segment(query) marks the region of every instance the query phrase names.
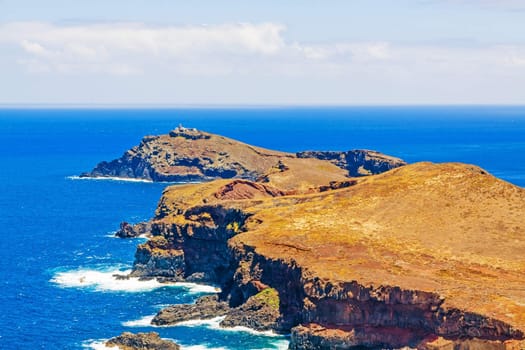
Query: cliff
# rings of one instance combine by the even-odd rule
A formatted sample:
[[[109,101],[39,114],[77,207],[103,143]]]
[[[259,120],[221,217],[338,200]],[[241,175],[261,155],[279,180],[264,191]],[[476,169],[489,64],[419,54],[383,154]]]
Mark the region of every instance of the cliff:
[[[341,168],[348,170],[349,176],[356,177],[377,174],[387,171],[400,166],[404,165],[404,162],[397,158],[383,154],[379,152],[366,150],[352,150],[344,152],[324,151],[313,151],[299,152],[295,155],[300,158],[314,158],[322,160],[327,160]]]
[[[291,349],[345,349],[354,346],[397,348],[407,346],[427,349],[524,349],[525,313],[525,190],[498,179],[475,166],[452,163],[441,164],[419,163],[397,168],[379,175],[344,180],[323,178],[314,169],[300,187],[295,186],[302,173],[286,163],[290,157],[260,177],[261,182],[242,180],[220,180],[207,183],[169,187],[164,191],[151,225],[152,240],[138,247],[133,275],[214,282],[222,287],[220,298],[234,308],[240,308],[266,288],[273,288],[278,294],[279,316],[273,329],[292,332]]]
[[[345,175],[358,176],[378,173],[406,164],[402,160],[371,151],[325,152],[306,152],[295,154],[269,150],[249,145],[235,140],[189,128],[179,127],[165,135],[144,137],[139,145],[125,152],[121,158],[108,162],[104,161],[100,163],[90,172],[84,173],[81,177],[110,177],[135,178],[156,181],[188,182],[205,181],[222,178],[240,178],[254,180],[265,174],[271,168],[283,161],[292,161],[303,169],[308,169],[314,164],[330,164],[345,170]]]

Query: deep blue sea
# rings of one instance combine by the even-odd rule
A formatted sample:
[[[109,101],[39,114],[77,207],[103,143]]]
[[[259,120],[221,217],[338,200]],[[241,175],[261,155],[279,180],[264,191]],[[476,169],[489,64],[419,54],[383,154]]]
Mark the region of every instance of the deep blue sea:
[[[0,109],[0,349],[65,349],[102,348],[99,342],[125,331],[157,331],[164,337],[174,339],[188,349],[280,349],[288,347],[286,338],[253,333],[242,330],[219,330],[215,322],[188,324],[175,327],[153,328],[147,326],[149,318],[166,304],[190,302],[213,288],[193,285],[161,286],[154,282],[116,281],[111,274],[131,268],[135,247],[142,239],[122,240],[110,237],[121,221],[137,222],[151,218],[165,184],[100,180],[75,180],[72,176],[91,169],[100,161],[120,157],[124,151],[137,144],[144,135],[166,133],[180,124],[227,136],[260,146],[285,151],[371,149],[400,157],[410,162],[428,160],[436,162],[455,161],[477,164],[495,175],[520,186],[525,186],[525,107],[356,107],[352,108],[180,109],[129,110],[107,109],[46,109]]]

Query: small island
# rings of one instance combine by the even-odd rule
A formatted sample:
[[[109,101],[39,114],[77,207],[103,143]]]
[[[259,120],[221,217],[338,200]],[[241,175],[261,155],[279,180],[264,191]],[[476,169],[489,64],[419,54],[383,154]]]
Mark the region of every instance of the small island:
[[[354,157],[348,152],[310,152],[291,154],[265,150],[192,129],[178,128],[168,135],[145,138],[139,146],[128,152],[120,160],[99,164],[88,176],[148,176],[153,180],[187,180],[208,182],[169,186],[163,193],[154,216],[148,223],[121,225],[122,237],[146,233],[150,240],[138,246],[131,276],[169,281],[188,281],[217,284],[221,289],[220,294],[200,298],[196,304],[171,306],[159,312],[152,322],[158,325],[174,324],[188,319],[223,317],[222,327],[242,326],[291,334],[290,349],[350,349],[354,347],[383,348],[521,350],[525,348],[525,240],[525,190],[497,178],[476,166],[458,163],[437,164],[426,162],[407,165],[398,159],[373,152]]]

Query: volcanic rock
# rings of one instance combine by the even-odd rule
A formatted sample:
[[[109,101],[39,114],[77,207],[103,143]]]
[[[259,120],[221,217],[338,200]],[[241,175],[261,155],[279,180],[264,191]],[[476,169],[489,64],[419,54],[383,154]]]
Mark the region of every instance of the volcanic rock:
[[[229,312],[230,308],[226,302],[219,300],[217,295],[212,295],[208,296],[200,297],[195,304],[187,304],[173,305],[163,309],[153,318],[152,323],[154,325],[171,325],[190,320],[204,320],[226,315]]]
[[[252,296],[239,306],[230,310],[220,325],[227,328],[239,326],[246,327],[259,331],[268,331],[287,332],[280,327],[279,296],[278,292],[272,288],[267,288]]]
[[[322,160],[327,160],[333,163],[339,167],[348,170],[349,176],[356,177],[377,174],[405,165],[405,162],[398,158],[386,155],[376,151],[364,150],[351,150],[345,152],[323,151],[312,151],[300,152],[295,155],[300,158],[314,158]]]
[[[106,347],[117,347],[122,350],[179,350],[180,348],[176,343],[166,340],[161,339],[158,333],[154,332],[146,333],[138,333],[136,334],[125,332],[119,336],[112,338],[105,343]]]
[[[225,301],[221,301],[218,295],[212,295],[201,297],[193,304],[186,304],[172,305],[160,311],[152,320],[152,324],[161,326],[172,325],[186,321],[197,320],[204,320],[224,316],[220,324],[221,327],[230,328],[240,326],[249,328],[260,331],[283,331],[280,326],[279,297],[278,292],[272,288],[267,288],[252,296],[244,303],[237,307],[232,307]]]
[[[148,235],[151,228],[148,222],[135,224],[133,225],[126,222],[121,222],[119,230],[115,234],[116,237],[123,238],[133,238],[138,237],[142,235]]]

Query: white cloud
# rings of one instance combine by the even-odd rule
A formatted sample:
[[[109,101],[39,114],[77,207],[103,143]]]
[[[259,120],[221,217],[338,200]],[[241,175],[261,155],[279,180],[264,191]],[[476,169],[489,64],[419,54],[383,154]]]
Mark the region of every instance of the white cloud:
[[[216,75],[248,72],[263,68],[268,74],[289,72],[293,75],[323,74],[352,72],[356,69],[409,71],[417,67],[430,72],[480,69],[480,73],[487,68],[495,68],[512,65],[521,67],[524,55],[524,48],[512,46],[458,47],[420,45],[397,45],[386,42],[341,42],[320,44],[298,43],[287,43],[283,35],[285,27],[274,23],[252,24],[247,23],[206,26],[158,27],[135,23],[77,25],[63,26],[38,22],[8,23],[0,26],[0,44],[13,45],[22,49],[24,54],[18,61],[33,72],[87,73],[102,72],[120,75],[146,73],[153,66],[164,66],[167,70],[188,75]],[[296,65],[296,69],[290,70],[289,65]]]
[[[39,22],[6,23],[0,27],[0,42],[17,45],[34,59],[38,59],[42,65],[48,65],[50,71],[82,71],[89,66],[105,72],[141,72],[147,64],[144,60],[156,59],[183,62],[208,60],[214,57],[219,60],[226,56],[274,55],[284,46],[281,34],[285,27],[271,23],[256,24],[229,24],[213,26],[156,27],[135,23],[105,24],[62,26]],[[114,70],[114,65],[128,68]],[[62,69],[67,65],[69,69]]]
[[[153,26],[135,23],[59,25],[40,22],[18,22],[0,25],[0,50],[10,53],[1,57],[0,74],[13,76],[17,73],[9,67],[17,65],[25,70],[25,80],[38,75],[34,81],[43,84],[42,77],[48,77],[57,94],[71,88],[62,88],[55,80],[73,78],[69,84],[93,86],[101,81],[117,88],[91,100],[111,99],[112,91],[131,89],[133,85],[119,86],[119,77],[139,77],[136,86],[141,87],[145,81],[149,82],[147,91],[142,89],[133,96],[123,95],[119,101],[128,99],[134,103],[137,97],[149,96],[152,101],[170,88],[177,88],[177,95],[205,103],[211,101],[259,101],[273,97],[278,104],[296,94],[304,93],[301,99],[310,102],[312,98],[333,102],[357,101],[363,103],[382,101],[405,103],[412,101],[463,101],[484,103],[494,95],[494,101],[525,101],[521,86],[525,85],[525,47],[518,45],[499,45],[471,46],[416,44],[411,45],[385,41],[363,42],[334,42],[314,43],[293,41],[286,37],[285,26],[275,23],[250,24],[245,23],[202,26]],[[45,87],[37,93],[40,99],[54,89]],[[88,92],[96,95],[100,87]]]

